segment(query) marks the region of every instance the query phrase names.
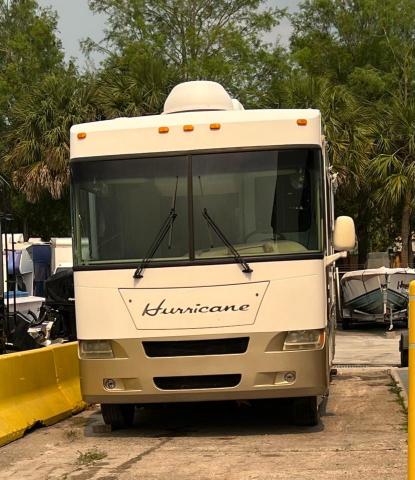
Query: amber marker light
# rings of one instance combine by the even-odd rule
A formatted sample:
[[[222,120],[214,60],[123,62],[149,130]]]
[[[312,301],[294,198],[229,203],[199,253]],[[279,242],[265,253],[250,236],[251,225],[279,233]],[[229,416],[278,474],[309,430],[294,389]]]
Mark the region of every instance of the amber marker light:
[[[192,125],[184,125],[183,127],[183,131],[188,132],[190,132],[194,130],[194,126]]]
[[[297,125],[300,126],[307,126],[307,119],[297,119]]]
[[[85,132],[81,132],[77,134],[77,138],[80,140],[82,140],[86,138],[87,134]]]
[[[169,128],[164,126],[165,127],[159,127],[158,131],[160,134],[164,134],[169,132]]]
[[[210,130],[220,130],[221,126],[221,124],[219,123],[211,123],[210,126]]]

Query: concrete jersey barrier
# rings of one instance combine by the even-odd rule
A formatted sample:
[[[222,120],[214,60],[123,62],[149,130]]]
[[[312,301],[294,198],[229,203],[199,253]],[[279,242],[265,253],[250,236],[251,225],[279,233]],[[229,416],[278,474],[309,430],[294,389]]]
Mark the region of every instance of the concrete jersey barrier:
[[[81,397],[79,382],[79,369],[77,351],[77,341],[61,345],[56,345],[34,350],[9,354],[0,356],[0,447],[23,436],[26,431],[37,424],[48,426],[84,409],[85,405]]]

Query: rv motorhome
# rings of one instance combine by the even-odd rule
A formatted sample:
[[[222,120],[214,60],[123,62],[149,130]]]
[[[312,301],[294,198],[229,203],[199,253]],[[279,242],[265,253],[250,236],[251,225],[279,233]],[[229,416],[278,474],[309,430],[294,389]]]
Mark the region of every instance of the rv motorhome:
[[[82,391],[85,401],[101,403],[104,421],[119,429],[133,423],[135,405],[212,400],[292,398],[293,418],[296,424],[313,425],[319,421],[318,400],[327,393],[333,356],[336,317],[334,263],[355,245],[354,221],[346,216],[333,221],[332,184],[322,133],[320,112],[316,110],[246,110],[217,83],[200,81],[180,84],[172,90],[160,115],[117,119],[73,126],[71,130],[71,174],[75,295]]]

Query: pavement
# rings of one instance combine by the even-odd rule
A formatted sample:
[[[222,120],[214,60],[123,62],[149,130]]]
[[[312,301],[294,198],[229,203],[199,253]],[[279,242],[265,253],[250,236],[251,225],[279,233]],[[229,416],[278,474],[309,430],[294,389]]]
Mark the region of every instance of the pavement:
[[[318,426],[308,428],[292,426],[289,421],[288,406],[286,401],[262,402],[254,406],[246,402],[217,402],[204,404],[176,405],[137,409],[134,428],[112,432],[103,423],[99,408],[95,406],[76,416],[49,427],[37,429],[19,440],[1,448],[0,461],[0,480],[133,480],[272,480],[276,479],[299,480],[327,480],[402,480],[406,478],[407,449],[406,416],[389,375],[399,364],[399,332],[386,332],[383,326],[361,327],[345,332],[338,330],[335,362],[338,367],[338,375],[334,377],[330,390],[330,395],[321,408],[321,421]]]
[[[401,332],[400,330],[386,331],[384,326],[376,325],[362,325],[350,331],[337,330],[336,337],[336,350],[334,363],[338,365],[349,365],[353,366],[358,365],[375,367],[376,366],[383,366],[396,367],[400,365],[399,341]]]
[[[377,366],[391,367],[391,375],[395,382],[402,391],[400,394],[406,409],[408,406],[408,368],[400,368],[400,359],[399,342],[402,330],[398,329],[391,331],[387,331],[383,325],[363,325],[357,326],[351,331],[338,330],[336,334],[336,352],[334,362],[336,366],[347,366],[351,367],[358,366],[379,367]]]
[[[392,386],[387,369],[378,367],[373,369],[340,368],[332,383],[330,395],[322,409],[321,422],[317,427],[293,427],[287,419],[287,403],[275,401],[254,406],[241,402],[217,402],[206,404],[177,405],[137,409],[134,428],[112,432],[105,428],[97,406],[53,426],[38,429],[21,439],[1,448],[0,461],[0,480],[9,480],[266,480],[406,480],[407,450],[405,424],[406,418]]]

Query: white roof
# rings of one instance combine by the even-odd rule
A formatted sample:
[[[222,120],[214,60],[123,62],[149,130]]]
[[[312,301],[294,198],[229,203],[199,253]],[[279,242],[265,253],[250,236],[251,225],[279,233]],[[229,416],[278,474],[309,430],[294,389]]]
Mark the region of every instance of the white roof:
[[[124,118],[76,125],[71,128],[71,158],[77,158],[97,156],[167,152],[267,146],[302,145],[321,145],[322,141],[320,111],[312,109],[270,109],[268,110],[242,110],[186,112],[130,118]],[[209,125],[213,123],[220,123],[220,130],[211,131]],[[183,132],[183,126],[190,124],[194,127],[193,132]],[[170,128],[168,133],[160,134],[158,130],[162,126]],[[307,126],[298,126],[297,119],[307,120]],[[81,132],[86,133],[86,138],[79,140],[76,135]]]

